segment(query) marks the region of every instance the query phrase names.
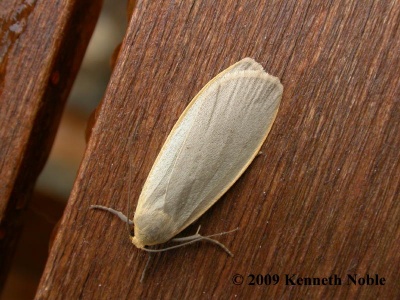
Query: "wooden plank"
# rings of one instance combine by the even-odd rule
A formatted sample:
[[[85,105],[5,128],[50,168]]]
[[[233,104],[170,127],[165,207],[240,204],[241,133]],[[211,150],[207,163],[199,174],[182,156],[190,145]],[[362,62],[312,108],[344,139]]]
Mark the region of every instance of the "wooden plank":
[[[0,287],[3,283],[6,273],[21,226],[20,213],[30,197],[36,179],[48,156],[65,102],[79,67],[99,14],[101,1],[17,1],[5,0],[0,3],[1,18],[0,49],[0,154],[1,165],[0,172],[1,183],[0,192],[0,229],[2,233],[0,240]]]
[[[399,142],[399,22],[400,7],[396,1],[351,1],[317,2],[282,1],[205,1],[140,1],[135,9],[111,80],[91,135],[86,153],[36,296],[37,299],[79,298],[84,299],[160,299],[213,298],[217,299],[310,298],[400,298],[398,241],[400,237],[399,190],[400,170],[398,156]],[[130,244],[124,224],[109,214],[88,209],[90,204],[100,204],[126,211],[128,196],[136,203],[145,179],[170,129],[193,96],[217,73],[245,56],[250,56],[261,62],[268,72],[281,78],[285,93],[276,121],[260,155],[227,194],[192,226],[183,232],[182,236],[193,233],[201,223],[203,234],[213,234],[240,226],[239,232],[219,238],[236,256],[232,258],[215,246],[203,243],[156,255],[150,264],[146,280],[140,285],[139,280],[148,256]],[[251,285],[251,274],[279,275],[277,284]],[[336,278],[342,281],[316,285],[300,284],[300,278]],[[349,283],[348,275],[373,278],[374,284]],[[130,167],[134,173],[130,191],[128,181]],[[139,119],[138,136],[133,138],[134,125]]]

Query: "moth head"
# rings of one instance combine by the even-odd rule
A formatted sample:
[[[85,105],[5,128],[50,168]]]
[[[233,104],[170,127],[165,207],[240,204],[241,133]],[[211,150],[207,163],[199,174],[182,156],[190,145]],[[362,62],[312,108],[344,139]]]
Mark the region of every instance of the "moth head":
[[[145,248],[145,246],[142,241],[140,241],[137,237],[133,236],[130,236],[131,241],[137,248],[141,249]]]
[[[131,242],[138,248],[142,249],[146,246],[150,246],[164,243],[171,239],[176,233],[174,234],[173,225],[174,224],[169,216],[162,211],[157,210],[152,212],[146,211],[143,213],[140,212],[135,214],[134,221],[135,225],[134,230],[135,235],[131,238]],[[172,231],[173,235],[171,236]]]

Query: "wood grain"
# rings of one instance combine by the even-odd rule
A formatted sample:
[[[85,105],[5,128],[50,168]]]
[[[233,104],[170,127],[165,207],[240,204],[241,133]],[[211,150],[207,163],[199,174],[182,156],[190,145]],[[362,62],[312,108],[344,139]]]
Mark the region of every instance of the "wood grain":
[[[400,113],[399,108],[399,6],[397,1],[320,1],[316,2],[282,1],[139,1],[135,9],[101,108],[98,114],[78,176],[36,296],[37,299],[161,299],[214,298],[218,299],[269,298],[335,298],[392,299],[400,297],[399,266],[400,211],[399,198],[400,167],[398,158]],[[99,204],[126,211],[129,197],[135,205],[145,179],[170,129],[193,96],[217,73],[245,56],[254,57],[270,73],[281,78],[285,90],[276,121],[260,155],[227,194],[193,225],[183,232],[182,236],[193,233],[201,223],[203,235],[240,227],[239,232],[219,238],[236,256],[232,258],[215,246],[203,243],[156,255],[150,264],[146,280],[140,285],[139,280],[148,256],[131,245],[124,224],[109,214],[88,209],[90,204]],[[287,274],[292,279],[341,277],[342,285],[292,285],[284,280]],[[385,285],[348,285],[348,274],[384,278]],[[249,274],[279,274],[279,283],[275,285],[249,285]],[[232,281],[236,273],[244,277],[243,285],[235,285]],[[133,174],[130,191],[128,181],[130,167]],[[135,122],[139,122],[137,137],[133,136]]]
[[[16,1],[6,0],[0,2],[1,20],[0,42],[0,161],[1,165],[0,172],[1,183],[0,190],[0,229],[2,233],[0,239],[0,287],[3,283],[7,269],[17,241],[21,225],[20,213],[29,200],[36,179],[48,156],[65,102],[84,54],[100,10],[101,1],[70,1],[66,2],[52,1]]]

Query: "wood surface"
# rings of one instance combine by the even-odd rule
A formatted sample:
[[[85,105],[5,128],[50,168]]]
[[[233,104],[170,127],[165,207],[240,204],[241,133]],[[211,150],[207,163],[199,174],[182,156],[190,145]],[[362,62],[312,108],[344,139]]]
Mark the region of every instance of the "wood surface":
[[[138,1],[135,8],[104,99],[91,132],[86,152],[36,295],[37,299],[288,299],[400,298],[400,258],[399,151],[399,92],[400,6],[398,1],[182,1]],[[136,249],[129,241],[125,225],[119,219],[105,212],[89,210],[90,204],[99,204],[125,211],[130,198],[132,215],[143,184],[158,153],[170,130],[188,103],[207,82],[222,70],[246,56],[254,57],[269,73],[280,78],[284,87],[281,106],[273,128],[259,155],[240,179],[207,213],[180,235],[193,234],[200,224],[202,234],[212,234],[240,227],[237,232],[218,238],[236,255],[232,258],[213,244],[202,243],[154,255],[143,283],[139,282],[148,254]],[[342,285],[292,285],[285,278],[286,274],[291,279],[340,277]],[[278,284],[250,285],[250,274],[279,275]],[[379,285],[348,284],[348,275],[378,278]],[[138,135],[133,134],[137,122]],[[128,182],[131,169],[132,181]]]
[[[97,20],[101,5],[101,1],[21,1],[1,0],[0,6],[0,165],[0,276],[0,289],[4,282],[22,225],[20,215],[30,198],[35,181],[47,158],[53,141],[64,105]]]

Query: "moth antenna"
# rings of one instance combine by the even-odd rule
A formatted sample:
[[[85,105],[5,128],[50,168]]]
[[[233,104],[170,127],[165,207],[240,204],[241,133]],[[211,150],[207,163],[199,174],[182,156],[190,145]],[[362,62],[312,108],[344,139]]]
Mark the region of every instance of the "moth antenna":
[[[128,193],[128,198],[127,213],[127,217],[126,226],[129,236],[133,236],[132,232],[131,231],[130,225],[134,224],[129,222],[128,223],[129,218],[130,206],[131,201],[130,200],[131,185],[132,179],[132,168],[131,164],[133,160],[132,159],[132,151],[129,151],[129,174]],[[139,116],[139,118],[136,123],[135,126],[133,135],[132,139],[130,143],[131,145],[131,150],[133,147],[133,143],[137,135],[139,125],[143,117],[143,110],[142,112]]]
[[[132,155],[130,150],[129,152],[129,175],[128,192],[128,196],[127,213],[127,218],[126,225],[127,231],[129,236],[133,236],[131,230],[129,222],[130,201],[131,184],[132,176],[132,165],[131,167],[132,159]]]

